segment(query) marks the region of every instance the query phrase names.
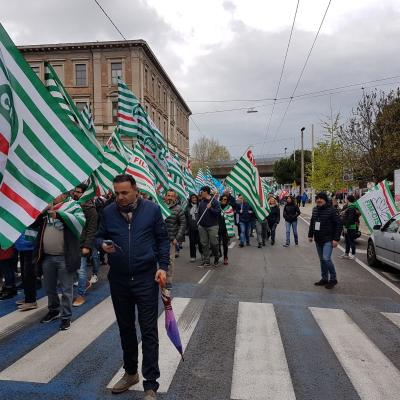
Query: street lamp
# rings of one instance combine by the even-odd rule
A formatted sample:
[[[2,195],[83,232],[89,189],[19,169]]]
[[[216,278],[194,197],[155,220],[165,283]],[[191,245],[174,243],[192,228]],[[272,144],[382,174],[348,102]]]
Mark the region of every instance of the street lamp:
[[[284,148],[285,156],[286,158],[287,148],[287,147]]]
[[[304,130],[307,128],[303,127],[301,129],[301,190],[301,196],[304,192],[304,184],[305,186],[304,179]]]

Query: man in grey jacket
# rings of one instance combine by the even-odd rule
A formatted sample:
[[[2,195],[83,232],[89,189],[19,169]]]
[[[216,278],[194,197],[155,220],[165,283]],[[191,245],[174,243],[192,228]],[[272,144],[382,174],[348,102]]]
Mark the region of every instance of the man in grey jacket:
[[[184,211],[178,203],[177,193],[171,189],[166,193],[164,200],[169,207],[171,214],[165,221],[167,226],[168,233],[170,241],[170,263],[169,268],[167,274],[167,285],[170,286],[172,285],[173,274],[175,263],[176,245],[184,241],[186,228],[186,220]]]

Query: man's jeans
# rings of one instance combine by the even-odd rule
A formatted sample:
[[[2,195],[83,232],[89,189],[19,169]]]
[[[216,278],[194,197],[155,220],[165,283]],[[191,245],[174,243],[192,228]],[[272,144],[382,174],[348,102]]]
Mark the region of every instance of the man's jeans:
[[[81,259],[81,263],[80,268],[78,272],[78,295],[83,296],[84,296],[86,289],[87,285],[88,271],[87,273],[88,265],[88,259],[86,256],[82,256]],[[93,273],[93,274],[97,275],[100,265],[100,261],[99,254],[97,250],[98,249],[93,248],[92,251]]]
[[[262,221],[264,222],[259,222],[257,219],[256,224],[257,242],[260,244],[265,243],[267,237],[267,233],[269,229],[267,220]]]
[[[292,227],[295,243],[296,244],[298,244],[298,239],[297,224],[298,220],[291,222],[285,222],[286,226],[286,244],[289,245],[290,243],[290,235],[291,229]]]
[[[335,267],[331,259],[333,248],[332,243],[333,242],[329,241],[324,243],[316,243],[316,246],[319,257],[320,258],[321,272],[322,279],[327,281],[332,280],[336,280],[336,274]]]
[[[65,256],[57,256],[45,255],[42,266],[43,270],[44,285],[48,299],[48,305],[49,311],[60,311],[61,319],[70,319],[72,315],[73,286],[74,276],[74,272],[67,271],[65,263]],[[60,308],[60,300],[57,291],[57,283],[58,281],[61,291],[61,311]]]
[[[240,227],[240,244],[242,245],[250,243],[250,234],[251,224],[250,222],[244,223],[246,222],[241,222],[239,223]]]
[[[170,261],[167,273],[167,288],[169,288],[169,290],[172,286],[174,269],[175,269],[176,254],[176,244],[175,246],[171,240],[170,245]]]
[[[158,386],[157,380],[160,376],[158,361],[159,356],[158,327],[157,321],[158,317],[158,305],[159,289],[158,285],[154,280],[144,281],[137,280],[117,281],[110,280],[110,287],[111,297],[113,304],[120,333],[121,343],[123,351],[124,369],[129,374],[135,374],[138,370],[138,344],[135,321],[136,307],[141,334],[143,359],[142,364],[142,374],[144,378],[143,385],[145,390],[152,390],[157,391]]]
[[[219,228],[218,225],[210,227],[204,227],[200,225],[199,230],[200,240],[203,252],[202,256],[204,262],[209,263],[210,261],[210,251],[211,249],[211,255],[218,259],[219,249],[219,245],[218,232]]]

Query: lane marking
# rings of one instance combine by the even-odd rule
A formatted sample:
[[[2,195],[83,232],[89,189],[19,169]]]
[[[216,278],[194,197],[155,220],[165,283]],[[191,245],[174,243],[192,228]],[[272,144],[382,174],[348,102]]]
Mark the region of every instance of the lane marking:
[[[160,385],[158,393],[166,393],[171,385],[173,378],[180,363],[181,357],[170,341],[166,333],[165,326],[165,314],[163,312],[158,319],[159,341],[160,354],[159,359],[160,377],[158,381]],[[205,304],[205,300],[197,300],[190,302],[193,299],[187,298],[173,298],[173,306],[175,317],[178,322],[179,331],[183,347],[186,348],[197,324]],[[112,388],[117,381],[122,377],[125,371],[122,367],[109,383],[106,388]],[[142,362],[142,345],[140,342],[139,347],[139,357],[138,364],[140,369]],[[143,391],[143,385],[140,383],[131,387],[130,390],[134,390]],[[139,372],[141,381],[144,379]]]
[[[115,321],[115,316],[110,296],[104,300],[71,324],[71,328],[67,331],[60,331],[14,363],[0,373],[0,380],[21,381],[39,383],[48,383],[77,356],[88,346]]]
[[[276,399],[295,400],[295,395],[276,316],[273,305],[264,303],[253,303],[239,302],[236,338],[231,393],[231,398],[236,399],[255,400]]]
[[[38,308],[33,310],[27,311],[22,312],[18,310],[12,312],[0,318],[0,338],[3,338],[15,332],[26,324],[35,319],[40,312],[41,314],[43,310],[47,308],[48,300],[47,302],[47,296],[37,300]]]
[[[206,283],[210,277],[210,276],[213,271],[214,270],[208,270],[210,271],[206,271],[208,272],[204,274],[202,278],[198,281],[198,285],[199,283],[200,285]]]
[[[228,246],[229,249],[233,249],[235,247],[236,243],[236,242],[237,241],[233,242]]]
[[[378,273],[362,261],[356,257],[355,256],[354,261],[367,271],[376,278],[399,295],[400,295],[400,289],[383,276]],[[340,245],[339,244],[337,248],[343,252],[346,250]],[[305,223],[309,225],[310,223],[300,216],[299,216]]]
[[[399,397],[400,389],[400,372],[393,364],[354,322],[343,310],[310,307],[310,311],[329,343],[361,399],[362,400],[391,399],[395,399]]]
[[[398,327],[400,328],[400,313],[388,313],[382,312],[381,314],[385,316],[387,318],[394,324]]]

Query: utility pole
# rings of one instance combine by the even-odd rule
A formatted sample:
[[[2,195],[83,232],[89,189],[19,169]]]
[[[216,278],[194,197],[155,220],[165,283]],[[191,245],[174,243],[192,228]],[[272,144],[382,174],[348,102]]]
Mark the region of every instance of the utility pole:
[[[314,125],[312,124],[311,136],[312,140],[312,174],[314,177],[314,167],[315,169],[314,160]],[[311,194],[312,198],[312,205],[314,208],[315,196],[315,190],[313,186]]]
[[[304,133],[305,127],[304,127],[302,128],[301,129],[301,183],[300,194],[302,195],[304,192],[304,184],[305,186],[304,177]]]

